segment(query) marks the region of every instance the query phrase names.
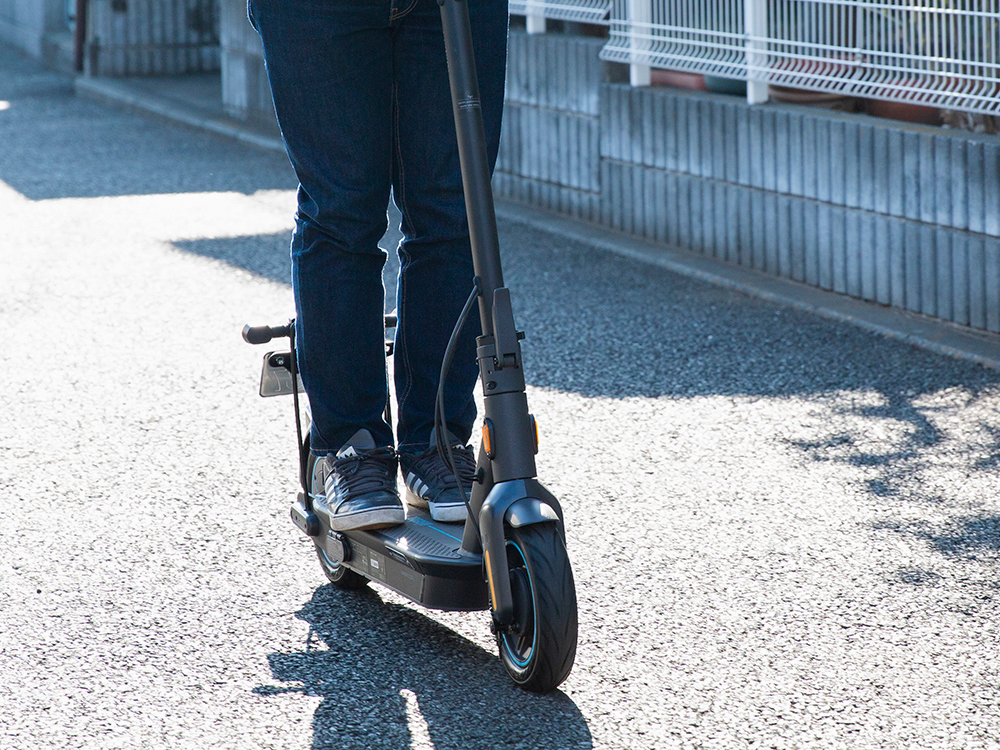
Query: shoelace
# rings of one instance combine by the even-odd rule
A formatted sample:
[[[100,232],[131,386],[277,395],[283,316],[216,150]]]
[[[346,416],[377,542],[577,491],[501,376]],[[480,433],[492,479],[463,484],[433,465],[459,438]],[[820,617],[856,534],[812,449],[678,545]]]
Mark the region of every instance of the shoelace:
[[[390,448],[379,448],[359,453],[361,454],[335,459],[330,469],[339,476],[340,483],[343,488],[343,495],[361,495],[369,492],[383,490],[392,492],[395,488],[395,477],[397,462],[395,451]]]
[[[458,484],[454,474],[448,467],[434,447],[417,454],[413,464],[413,471],[426,479],[433,479],[443,484],[445,489],[458,489]],[[472,447],[456,445],[452,447],[452,454],[457,465],[456,467],[466,491],[470,489],[475,478],[476,464]]]

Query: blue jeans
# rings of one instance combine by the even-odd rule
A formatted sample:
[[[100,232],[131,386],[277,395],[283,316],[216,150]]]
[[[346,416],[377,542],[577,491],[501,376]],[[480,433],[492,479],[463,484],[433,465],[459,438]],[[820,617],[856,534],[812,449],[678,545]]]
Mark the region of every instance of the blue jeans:
[[[388,393],[384,350],[382,268],[386,257],[377,244],[386,230],[390,190],[402,214],[394,371],[398,416],[397,439],[400,450],[426,449],[433,425],[434,405],[442,357],[453,326],[473,285],[474,276],[439,9],[436,0],[249,0],[250,19],[260,34],[277,117],[289,157],[300,183],[291,252],[299,367],[312,410],[311,450],[319,456],[337,450],[360,428],[369,428],[379,446],[393,445],[392,429],[382,417]],[[499,144],[506,57],[507,5],[497,0],[468,0],[491,169]],[[465,443],[469,439],[476,412],[473,393],[478,374],[475,350],[478,321],[472,315],[461,335],[447,382],[445,401],[448,428]]]

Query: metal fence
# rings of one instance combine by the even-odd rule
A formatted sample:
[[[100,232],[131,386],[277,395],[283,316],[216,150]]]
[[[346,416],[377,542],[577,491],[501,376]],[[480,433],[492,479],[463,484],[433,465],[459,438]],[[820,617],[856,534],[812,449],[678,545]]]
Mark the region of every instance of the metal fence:
[[[610,21],[610,39],[600,55],[607,60],[714,75],[763,83],[877,99],[905,101],[941,108],[1000,114],[1000,0],[613,0]]]
[[[509,13],[516,15],[521,15],[607,25],[611,0],[510,0],[509,5]]]
[[[219,0],[89,0],[87,30],[87,69],[90,74],[106,76],[169,75],[215,71],[219,69]]]

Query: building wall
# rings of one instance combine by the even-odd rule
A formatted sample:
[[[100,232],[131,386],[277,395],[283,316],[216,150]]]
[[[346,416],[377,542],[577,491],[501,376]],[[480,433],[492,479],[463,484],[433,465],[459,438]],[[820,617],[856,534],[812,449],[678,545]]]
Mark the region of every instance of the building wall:
[[[68,30],[65,14],[65,0],[0,0],[0,38],[15,45],[34,57],[41,58],[44,52],[44,41],[47,35]]]
[[[607,225],[616,229],[829,290],[1000,333],[1000,141],[999,137],[938,129],[790,105],[749,106],[742,98],[661,88],[636,88],[610,82],[608,71],[582,58],[590,39],[511,33],[507,118],[495,185],[497,194]]]

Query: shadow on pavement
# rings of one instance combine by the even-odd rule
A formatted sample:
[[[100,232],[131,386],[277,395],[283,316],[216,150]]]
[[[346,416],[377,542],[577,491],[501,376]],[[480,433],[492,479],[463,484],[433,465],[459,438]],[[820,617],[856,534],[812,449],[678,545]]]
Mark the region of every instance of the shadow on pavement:
[[[1000,552],[1000,516],[994,514],[968,517],[953,521],[949,528],[936,534],[929,534],[925,537],[936,549],[946,555],[974,555],[978,551]]]
[[[238,237],[177,241],[171,244],[181,251],[215,259],[278,283],[291,284],[290,233],[282,232],[274,234],[242,236]],[[399,260],[396,249],[401,238],[399,227],[401,216],[391,199],[387,209],[388,227],[379,245],[386,253],[386,261],[383,270],[383,285],[386,290],[385,311],[390,311],[395,308],[395,289],[399,266]]]
[[[689,397],[707,395],[779,396],[829,393],[845,390],[874,390],[884,394],[887,405],[869,413],[872,418],[902,418],[913,423],[919,442],[934,441],[933,427],[912,403],[917,396],[960,385],[975,394],[984,388],[1000,385],[1000,375],[978,366],[945,358],[850,326],[736,293],[511,223],[500,222],[506,282],[511,288],[517,322],[526,330],[525,353],[526,375],[532,385],[594,397]],[[280,283],[289,283],[288,235],[280,234],[174,242],[179,250],[219,260]],[[398,237],[394,217],[381,247],[393,249]]]
[[[848,325],[742,295],[511,223],[501,222],[501,241],[505,251],[505,278],[512,291],[516,319],[528,334],[524,344],[526,373],[529,384],[590,397],[692,398],[701,396],[825,398],[848,392],[870,395],[859,405],[834,397],[835,413],[864,427],[846,431],[837,425],[815,440],[787,442],[810,461],[833,461],[874,470],[864,481],[871,496],[935,502],[915,481],[931,455],[946,450],[962,459],[967,453],[935,424],[934,409],[921,403],[928,395],[957,390],[970,408],[1000,388],[1000,373],[921,350]],[[285,284],[290,276],[287,241],[284,234],[175,243],[182,250],[214,258]],[[979,426],[991,437],[992,447],[965,462],[970,473],[994,472],[1000,460],[1000,418],[985,417]],[[871,443],[867,430],[886,425],[896,437]],[[393,269],[386,274],[391,289]]]
[[[519,248],[530,241],[531,253],[509,252],[505,272],[515,292],[516,314],[527,330],[525,365],[531,384],[596,397],[690,398],[703,396],[811,400],[831,416],[813,440],[789,440],[785,443],[809,462],[839,462],[862,470],[863,489],[883,506],[887,500],[949,506],[955,502],[950,486],[933,481],[942,465],[983,481],[995,476],[1000,457],[1000,414],[988,407],[1000,391],[1000,373],[970,363],[941,356],[848,325],[708,285],[670,272],[507,224],[503,247]],[[925,537],[932,547],[948,555],[951,549],[999,549],[996,525],[985,516],[965,519],[954,517],[949,528]]]
[[[290,232],[280,232],[275,234],[243,236],[231,238],[220,238],[176,241],[171,244],[181,251],[218,260],[270,280],[284,284],[291,285]],[[400,234],[390,221],[390,226],[379,246],[386,250],[386,261],[383,271],[383,284],[387,292],[385,311],[395,308],[395,288],[399,262],[395,249]]]
[[[506,747],[590,749],[593,740],[584,718],[574,703],[560,692],[542,696],[520,692],[508,679],[497,657],[413,609],[382,601],[373,591],[345,592],[328,585],[319,588],[297,616],[311,625],[304,652],[272,654],[269,658],[274,679],[285,684],[255,688],[263,696],[295,691],[323,699],[313,716],[313,748],[361,749],[427,747],[428,739],[434,750]]]
[[[875,523],[874,528],[889,530],[921,539],[929,543],[932,548],[948,558],[955,560],[976,560],[978,555],[987,554],[994,556],[1000,552],[1000,515],[985,513],[949,519],[943,526],[934,527],[924,521],[905,524],[889,522]],[[996,581],[993,586],[1000,589],[1000,581]],[[926,581],[912,581],[917,584]]]
[[[505,253],[505,277],[511,285],[518,322],[526,328],[526,366],[531,384],[603,398],[720,395],[780,396],[827,393],[851,389],[876,390],[886,395],[890,410],[905,410],[915,396],[954,386],[976,389],[1000,384],[1000,373],[923,351],[845,324],[744,295],[510,223],[501,224]],[[528,245],[531,253],[516,251]]]
[[[217,260],[264,278],[291,286],[290,242],[291,232],[284,231],[279,233],[222,238],[215,238],[175,241],[171,244],[181,251]]]

